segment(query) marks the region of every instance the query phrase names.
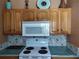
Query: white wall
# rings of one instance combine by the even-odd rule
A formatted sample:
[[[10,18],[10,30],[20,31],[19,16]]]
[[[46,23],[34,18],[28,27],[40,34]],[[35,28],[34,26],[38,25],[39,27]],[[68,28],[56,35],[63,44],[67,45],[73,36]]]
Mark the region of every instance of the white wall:
[[[25,7],[25,0],[11,0],[12,4],[12,8],[15,9],[24,9]]]
[[[25,0],[11,0],[12,2],[13,7],[11,8],[16,9],[17,8],[18,9],[25,8]],[[61,0],[50,0],[51,2],[51,7],[49,8],[55,8],[59,7]],[[36,6],[36,2],[39,0],[28,0],[28,8],[37,8]],[[68,1],[66,0],[65,0],[66,2]]]
[[[56,8],[56,5],[57,7],[60,3],[60,0],[49,0],[51,3],[51,7],[49,8]],[[36,2],[39,0],[29,0],[29,3],[28,8],[36,8]]]

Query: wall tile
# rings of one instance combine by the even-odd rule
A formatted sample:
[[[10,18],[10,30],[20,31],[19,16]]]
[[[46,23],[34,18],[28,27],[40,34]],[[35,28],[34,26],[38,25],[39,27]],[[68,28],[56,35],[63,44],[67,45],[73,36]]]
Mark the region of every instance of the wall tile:
[[[79,46],[78,48],[77,54],[79,57]]]
[[[50,36],[50,41],[49,45],[56,46],[66,46],[66,42],[67,40],[66,36],[62,35],[52,35],[54,36]]]
[[[0,44],[0,50],[1,50],[11,45],[25,45],[25,41],[27,40],[23,40],[22,37],[23,36],[17,35],[11,35],[13,36],[9,35],[6,42],[2,44]]]
[[[67,47],[72,51],[77,54],[78,50],[78,48],[72,44],[68,42],[67,43]]]
[[[1,50],[9,46],[10,46],[8,42],[4,42],[6,43],[0,44],[0,50]]]
[[[10,45],[24,45],[24,43],[22,37],[23,36],[17,35],[11,35],[13,36],[8,36],[8,41]]]

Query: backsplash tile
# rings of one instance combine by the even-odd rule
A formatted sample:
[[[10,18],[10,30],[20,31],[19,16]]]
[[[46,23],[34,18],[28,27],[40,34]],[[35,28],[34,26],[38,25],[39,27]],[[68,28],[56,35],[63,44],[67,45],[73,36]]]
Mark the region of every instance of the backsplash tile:
[[[76,54],[78,53],[78,48],[72,44],[68,42],[67,43],[67,47]]]
[[[8,42],[4,42],[6,43],[0,44],[0,50],[1,50],[9,46],[10,46]]]
[[[66,46],[66,43],[67,39],[65,35],[52,35],[51,34],[50,39],[49,45],[52,46]]]
[[[6,39],[8,40],[4,43],[2,44],[0,44],[0,50],[1,50],[9,46],[14,45],[25,45],[25,40],[22,39],[22,36],[18,35],[9,35],[9,37],[8,35]]]
[[[10,45],[25,45],[25,43],[23,41],[22,36],[18,35],[11,35],[13,36],[8,36],[8,41]]]
[[[49,45],[52,46],[66,46],[66,36],[62,35],[51,35],[49,39]],[[11,35],[13,36],[8,36],[8,39],[9,45],[25,45],[26,39],[27,38],[23,39],[25,38],[21,38],[23,37],[19,35]]]
[[[79,56],[79,49],[78,47],[77,55]]]

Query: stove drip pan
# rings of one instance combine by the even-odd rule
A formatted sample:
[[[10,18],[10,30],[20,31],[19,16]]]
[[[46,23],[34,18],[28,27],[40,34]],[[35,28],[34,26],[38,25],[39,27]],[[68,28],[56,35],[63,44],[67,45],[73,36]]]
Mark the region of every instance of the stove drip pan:
[[[41,47],[41,49],[48,49],[45,47]]]
[[[49,52],[46,50],[39,50],[40,55],[41,54],[45,54]]]
[[[25,51],[22,53],[27,54],[31,53],[31,51]]]
[[[35,48],[33,47],[28,47],[25,49],[29,50],[33,50]]]

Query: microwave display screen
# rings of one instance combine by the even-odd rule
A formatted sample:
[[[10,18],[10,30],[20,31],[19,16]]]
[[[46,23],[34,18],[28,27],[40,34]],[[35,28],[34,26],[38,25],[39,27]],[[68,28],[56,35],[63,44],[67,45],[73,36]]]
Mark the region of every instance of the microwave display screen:
[[[39,34],[44,33],[42,31],[42,27],[26,27],[25,32],[26,30],[26,34]]]

